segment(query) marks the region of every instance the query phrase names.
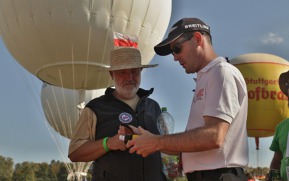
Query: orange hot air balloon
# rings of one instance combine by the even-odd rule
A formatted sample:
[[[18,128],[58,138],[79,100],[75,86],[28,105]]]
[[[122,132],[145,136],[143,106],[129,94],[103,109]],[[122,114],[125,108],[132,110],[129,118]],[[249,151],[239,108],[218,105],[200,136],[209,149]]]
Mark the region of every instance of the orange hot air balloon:
[[[72,89],[82,89],[89,90],[109,87],[112,83],[108,72],[98,72],[98,69],[109,64],[110,53],[114,46],[114,32],[129,35],[134,35],[138,37],[138,48],[140,49],[143,59],[143,64],[149,63],[154,55],[153,46],[162,40],[168,26],[171,14],[172,0],[67,0],[0,0],[0,33],[7,48],[17,61],[30,72],[45,82],[57,86]]]
[[[230,62],[238,68],[241,72],[245,80],[247,85],[249,102],[248,103],[248,108],[247,131],[249,137],[255,137],[256,143],[256,149],[259,149],[259,137],[268,137],[274,135],[276,125],[285,118],[289,117],[289,113],[287,105],[288,100],[287,96],[283,94],[279,87],[278,81],[279,77],[282,72],[288,71],[289,67],[288,61],[280,57],[274,55],[262,53],[253,53],[249,54],[244,54],[230,60]]]

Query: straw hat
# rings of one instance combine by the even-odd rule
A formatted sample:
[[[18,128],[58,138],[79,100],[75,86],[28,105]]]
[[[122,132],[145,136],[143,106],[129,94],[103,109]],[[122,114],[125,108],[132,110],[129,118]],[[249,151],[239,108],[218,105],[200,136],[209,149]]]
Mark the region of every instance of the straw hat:
[[[289,71],[283,73],[281,73],[279,77],[279,86],[282,92],[288,97],[289,80]]]
[[[126,69],[141,68],[149,68],[158,66],[158,64],[144,65],[141,64],[141,54],[139,50],[135,48],[121,48],[111,51],[110,63],[110,67],[106,68],[106,70],[110,71]]]

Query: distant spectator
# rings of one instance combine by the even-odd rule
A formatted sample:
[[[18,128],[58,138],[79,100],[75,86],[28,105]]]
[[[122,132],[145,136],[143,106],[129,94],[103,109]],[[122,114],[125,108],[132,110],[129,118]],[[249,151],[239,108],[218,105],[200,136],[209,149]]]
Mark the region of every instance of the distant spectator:
[[[287,181],[286,164],[286,159],[289,159],[289,155],[288,146],[289,148],[288,142],[289,122],[289,118],[286,118],[286,119],[279,123],[276,127],[274,136],[271,145],[269,149],[275,153],[271,162],[270,169],[279,170],[280,172],[281,179]],[[279,86],[282,92],[288,97],[289,89],[289,71],[283,73],[281,73],[279,79]],[[288,100],[288,104],[289,106],[289,102]]]
[[[246,175],[248,179],[248,181],[255,181],[255,180],[251,173],[246,173]]]

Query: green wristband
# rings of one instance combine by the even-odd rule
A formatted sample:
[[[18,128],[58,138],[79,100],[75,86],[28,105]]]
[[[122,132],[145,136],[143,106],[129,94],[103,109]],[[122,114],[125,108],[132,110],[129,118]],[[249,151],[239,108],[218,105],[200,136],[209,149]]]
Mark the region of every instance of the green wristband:
[[[106,152],[110,151],[110,150],[107,146],[107,141],[108,137],[105,137],[103,140],[102,145],[103,143],[103,147]]]

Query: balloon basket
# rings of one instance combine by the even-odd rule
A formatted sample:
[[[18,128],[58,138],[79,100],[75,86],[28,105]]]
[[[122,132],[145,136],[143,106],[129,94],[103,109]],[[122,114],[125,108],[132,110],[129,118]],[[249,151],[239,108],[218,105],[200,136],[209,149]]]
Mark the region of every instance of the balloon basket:
[[[179,170],[179,156],[173,155],[164,154],[162,153],[161,155],[162,159],[163,171],[168,181],[187,181],[187,179],[185,175],[182,171]]]

